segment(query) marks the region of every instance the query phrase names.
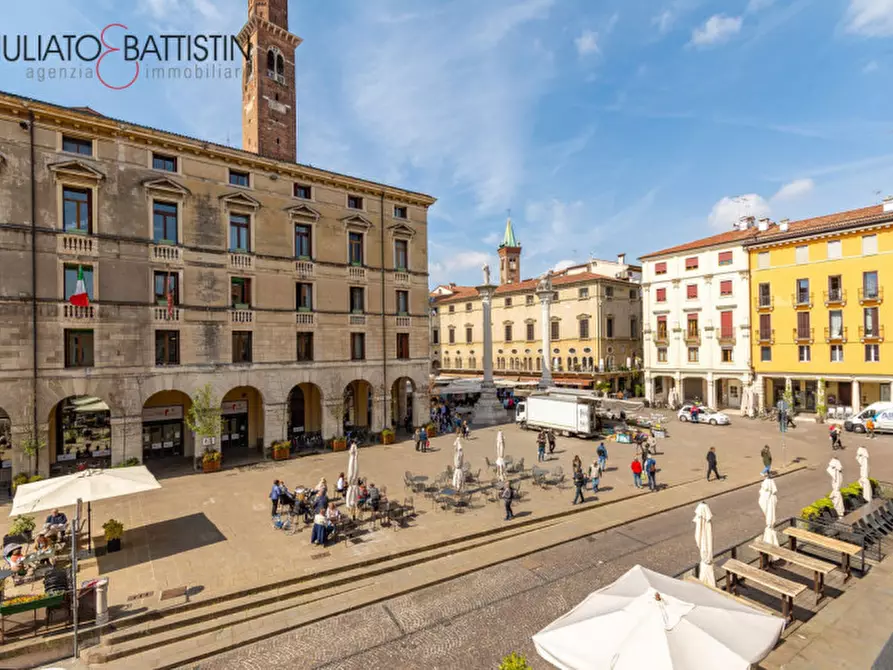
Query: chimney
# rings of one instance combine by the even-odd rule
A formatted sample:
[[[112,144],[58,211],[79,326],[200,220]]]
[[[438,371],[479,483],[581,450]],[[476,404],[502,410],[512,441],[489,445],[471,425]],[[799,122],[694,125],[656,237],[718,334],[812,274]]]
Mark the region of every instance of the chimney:
[[[888,213],[893,212],[893,196],[888,196],[883,199],[883,212]]]
[[[764,232],[768,230],[770,222],[770,219],[767,217],[763,217],[758,220],[758,229],[760,232]]]
[[[620,265],[625,265],[625,253],[621,253],[617,255],[617,264]],[[893,205],[893,203],[890,204]]]
[[[741,216],[738,220],[734,226],[735,229],[740,230],[745,230],[752,226],[753,221],[753,217]]]
[[[786,232],[789,230],[789,226],[790,220],[786,218],[782,219],[779,223],[779,230],[782,232]]]

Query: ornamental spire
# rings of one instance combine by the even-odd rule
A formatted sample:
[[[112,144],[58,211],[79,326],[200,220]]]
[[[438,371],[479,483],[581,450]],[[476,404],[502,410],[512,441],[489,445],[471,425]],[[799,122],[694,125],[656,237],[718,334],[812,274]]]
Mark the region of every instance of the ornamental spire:
[[[507,219],[504,238],[499,248],[508,247],[514,248],[521,247],[515,236],[510,215]]]

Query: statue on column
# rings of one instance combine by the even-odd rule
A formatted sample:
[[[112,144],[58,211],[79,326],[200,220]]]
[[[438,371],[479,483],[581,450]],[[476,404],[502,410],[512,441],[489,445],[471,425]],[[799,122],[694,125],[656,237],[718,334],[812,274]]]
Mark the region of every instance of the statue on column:
[[[537,292],[552,292],[552,271],[550,270],[541,277],[538,283],[537,288]]]
[[[483,277],[485,286],[489,286],[491,282],[490,271],[489,265],[485,262],[482,267]]]

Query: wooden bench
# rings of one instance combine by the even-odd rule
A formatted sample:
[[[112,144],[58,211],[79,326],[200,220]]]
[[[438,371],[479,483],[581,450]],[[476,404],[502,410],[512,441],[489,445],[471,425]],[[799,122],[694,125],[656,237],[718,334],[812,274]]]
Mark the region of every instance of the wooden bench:
[[[783,531],[789,538],[791,551],[796,551],[797,541],[813,544],[841,554],[841,564],[845,574],[844,582],[851,578],[851,557],[861,554],[863,550],[860,546],[794,527],[789,527]]]
[[[685,581],[698,584],[739,603],[767,615],[774,616],[779,615],[776,611],[759,603],[733,594],[716,587],[706,584],[693,575],[688,575],[682,579]]]
[[[814,572],[814,588],[817,604],[824,596],[824,584],[826,575],[838,567],[834,564],[782,547],[768,544],[758,540],[748,546],[760,554],[760,568],[768,569],[770,562],[770,558],[784,560]]]
[[[793,619],[793,599],[805,590],[806,586],[786,579],[744,563],[736,559],[727,559],[722,566],[726,573],[726,589],[734,595],[738,595],[737,591],[739,583],[749,580],[780,596],[782,601],[782,615],[788,622]]]

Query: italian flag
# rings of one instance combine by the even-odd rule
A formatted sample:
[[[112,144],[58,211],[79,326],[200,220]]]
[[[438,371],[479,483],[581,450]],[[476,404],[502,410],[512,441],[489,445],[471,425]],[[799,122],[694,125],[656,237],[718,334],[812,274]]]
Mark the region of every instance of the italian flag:
[[[75,289],[68,301],[74,306],[85,307],[89,306],[89,300],[86,287],[84,280],[83,269],[79,265],[78,270],[77,281]]]

